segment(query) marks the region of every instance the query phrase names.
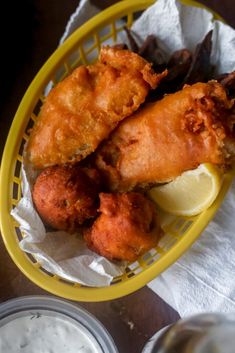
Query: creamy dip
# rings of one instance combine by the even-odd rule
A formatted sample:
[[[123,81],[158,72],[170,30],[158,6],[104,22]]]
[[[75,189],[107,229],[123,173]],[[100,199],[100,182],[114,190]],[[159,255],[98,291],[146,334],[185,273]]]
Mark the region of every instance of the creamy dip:
[[[57,317],[42,315],[39,313],[28,316],[20,317],[16,318],[11,321],[6,323],[2,327],[0,321],[0,352],[3,353],[102,353],[102,351],[98,344],[92,335],[81,325],[62,317]]]

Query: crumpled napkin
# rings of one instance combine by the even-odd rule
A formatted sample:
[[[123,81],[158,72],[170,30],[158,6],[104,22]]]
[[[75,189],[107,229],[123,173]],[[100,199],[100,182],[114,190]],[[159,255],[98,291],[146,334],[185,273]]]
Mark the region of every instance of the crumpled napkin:
[[[165,300],[169,304],[183,317],[202,312],[207,312],[211,311],[218,312],[230,312],[235,311],[235,220],[234,216],[235,212],[235,181],[232,186],[217,214],[200,237],[184,255],[160,276],[149,283],[149,287]]]
[[[187,316],[195,313],[213,311],[230,312],[235,310],[235,181],[228,194],[214,219],[190,249],[181,258],[162,274],[147,285],[183,316]],[[132,28],[139,33],[141,39],[154,32],[160,40],[160,44],[170,53],[175,50],[187,47],[192,50],[208,31],[214,28],[212,62],[216,65],[218,73],[228,72],[235,69],[235,31],[230,27],[218,21],[212,22],[212,16],[208,11],[196,8],[190,8],[182,5],[174,0],[158,0],[156,4],[145,12],[141,19],[136,21]],[[89,0],[82,0],[78,8],[71,18],[63,36],[62,41],[84,22],[98,11],[90,4]],[[154,16],[160,14],[161,21],[154,21]]]

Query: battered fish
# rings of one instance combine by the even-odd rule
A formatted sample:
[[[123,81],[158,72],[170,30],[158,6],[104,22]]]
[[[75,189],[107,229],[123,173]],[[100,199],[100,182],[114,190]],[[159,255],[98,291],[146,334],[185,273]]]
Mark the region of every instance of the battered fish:
[[[46,99],[41,111],[37,122],[31,133],[26,150],[26,158],[34,167],[39,169],[58,164],[78,162],[94,151],[102,140],[108,137],[109,133],[117,126],[118,122],[136,111],[145,98],[151,88],[156,88],[161,79],[166,75],[168,71],[158,74],[154,73],[150,63],[131,51],[108,47],[102,47],[98,62],[93,65],[79,67],[69,76],[53,88]]]
[[[199,164],[208,162],[219,165],[229,163],[235,154],[234,117],[234,101],[229,99],[223,86],[214,80],[207,83],[197,83],[191,86],[187,86],[179,92],[165,96],[162,100],[148,105],[121,123],[108,140],[97,153],[96,164],[105,177],[110,190],[114,191],[125,191],[148,186],[152,184],[169,182],[187,170],[197,168]]]

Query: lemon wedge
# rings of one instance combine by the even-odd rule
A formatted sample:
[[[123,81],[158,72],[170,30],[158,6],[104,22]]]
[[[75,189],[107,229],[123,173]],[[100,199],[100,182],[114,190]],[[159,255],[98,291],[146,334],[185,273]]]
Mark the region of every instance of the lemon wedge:
[[[151,199],[157,203],[163,210],[175,215],[188,216],[194,216],[209,208],[219,193],[222,182],[223,175],[220,169],[214,165],[207,163],[205,164],[201,164],[197,169],[184,172],[183,174],[167,184],[162,185],[152,188],[148,193]]]

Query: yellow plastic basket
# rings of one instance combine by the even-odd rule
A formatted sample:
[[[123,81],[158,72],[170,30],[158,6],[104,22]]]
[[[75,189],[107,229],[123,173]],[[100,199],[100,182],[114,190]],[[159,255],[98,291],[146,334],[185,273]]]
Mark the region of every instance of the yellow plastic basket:
[[[3,240],[10,255],[20,270],[31,280],[39,286],[52,293],[68,299],[80,301],[100,301],[112,299],[123,296],[136,290],[143,286],[177,260],[191,245],[195,241],[211,219],[220,205],[231,183],[233,176],[232,172],[225,175],[221,191],[213,205],[207,210],[195,217],[190,218],[172,217],[165,228],[166,234],[156,248],[151,250],[128,267],[123,275],[115,278],[109,287],[101,288],[92,288],[83,286],[77,283],[71,282],[50,273],[43,268],[40,263],[35,260],[33,256],[22,251],[19,246],[19,242],[24,236],[21,232],[16,222],[10,215],[11,209],[17,204],[21,197],[21,171],[23,147],[28,138],[28,129],[33,126],[43,101],[45,89],[50,82],[54,84],[65,77],[76,66],[89,63],[91,58],[97,57],[100,46],[110,39],[114,44],[118,33],[123,31],[123,22],[130,28],[135,13],[142,11],[152,4],[153,0],[135,0],[120,2],[102,12],[87,22],[68,38],[63,45],[56,50],[39,72],[33,81],[22,100],[11,127],[4,152],[2,162],[0,178],[0,196],[1,228]],[[202,5],[190,0],[181,0],[184,4],[202,7]],[[122,18],[122,24],[119,28],[120,20]],[[219,16],[214,14],[215,18]]]

